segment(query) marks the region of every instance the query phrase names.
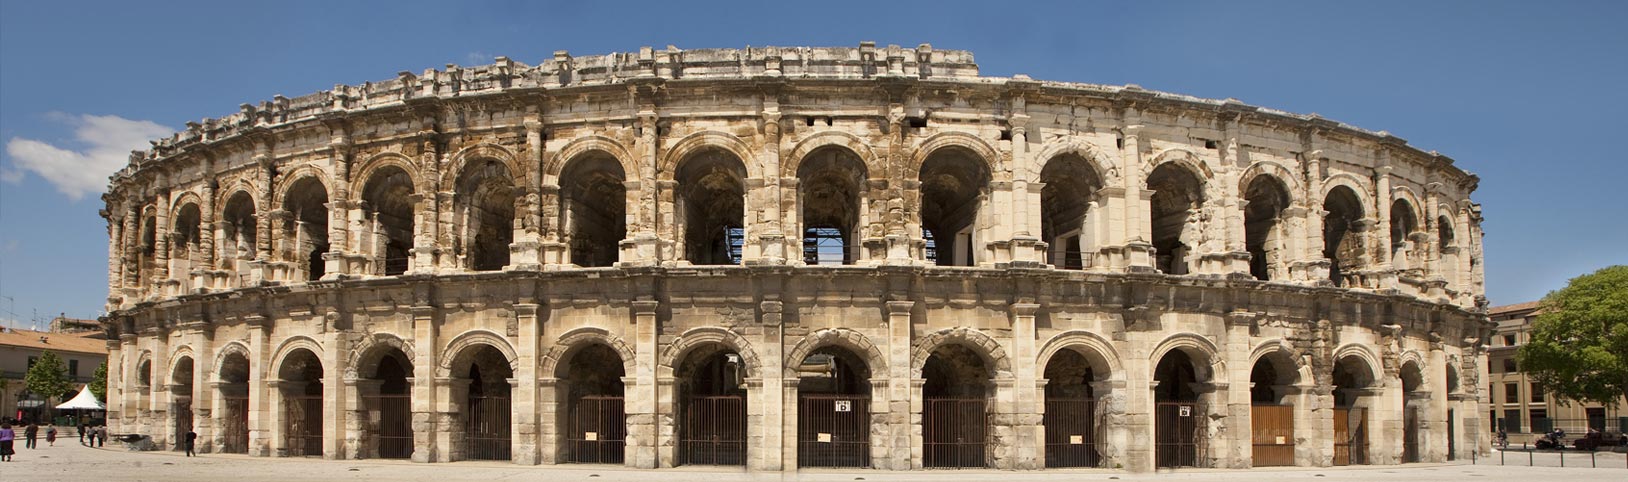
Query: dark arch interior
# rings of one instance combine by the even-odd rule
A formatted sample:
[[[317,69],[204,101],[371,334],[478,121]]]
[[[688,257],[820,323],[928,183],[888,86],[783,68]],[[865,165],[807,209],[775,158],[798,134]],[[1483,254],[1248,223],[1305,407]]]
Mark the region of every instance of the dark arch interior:
[[[248,453],[248,422],[249,360],[244,353],[235,351],[226,354],[222,360],[217,375],[221,383],[218,387],[224,411],[216,417],[222,441],[221,451],[228,453]]]
[[[498,270],[509,264],[515,217],[515,197],[513,193],[513,181],[506,166],[500,162],[488,159],[472,163],[464,168],[456,184],[455,206],[463,228],[459,255],[463,258],[466,268],[477,271]]]
[[[803,257],[806,264],[852,264],[857,256],[857,239],[860,219],[861,197],[867,175],[866,167],[856,154],[844,148],[826,146],[815,150],[802,160],[797,173],[799,181],[798,190],[803,232]]]
[[[560,175],[561,231],[568,233],[572,264],[586,267],[609,267],[618,261],[620,243],[626,236],[626,198],[625,173],[621,165],[614,157],[597,151],[569,162]]]
[[[975,227],[980,203],[992,178],[985,160],[969,149],[958,147],[949,147],[935,151],[923,162],[919,175],[921,198],[920,214],[924,238],[930,240],[928,260],[940,266],[971,266],[977,260],[971,231]]]
[[[377,263],[376,273],[386,275],[398,275],[406,272],[409,265],[409,254],[413,246],[415,193],[411,177],[399,167],[387,166],[374,171],[364,186],[362,193],[363,208],[370,224],[371,242],[367,244]]]
[[[1068,398],[1089,399],[1095,396],[1091,383],[1096,381],[1097,372],[1088,359],[1077,351],[1064,349],[1057,352],[1048,362],[1044,370],[1044,375],[1047,381],[1045,388],[1045,395],[1048,399],[1055,398]]]
[[[454,459],[483,460],[511,460],[512,386],[509,380],[515,375],[507,357],[498,349],[489,345],[480,345],[465,350],[454,360],[453,375],[462,377],[468,384],[464,394],[464,413],[460,420],[463,424],[464,445],[461,456]]]
[[[701,265],[739,264],[744,232],[744,203],[746,170],[740,159],[722,149],[704,149],[685,158],[680,164],[675,176],[678,187],[677,209],[683,216],[685,251],[686,257],[692,264]]]
[[[1247,251],[1251,254],[1250,267],[1251,273],[1257,280],[1269,280],[1274,278],[1274,273],[1283,261],[1283,238],[1281,216],[1290,201],[1287,189],[1280,181],[1269,176],[1257,176],[1249,184],[1244,196],[1247,203],[1245,207],[1245,234]]]
[[[1159,271],[1168,274],[1185,274],[1189,272],[1188,262],[1190,251],[1195,247],[1187,243],[1198,241],[1191,238],[1189,232],[1197,228],[1195,224],[1198,212],[1204,202],[1201,180],[1191,172],[1173,163],[1164,163],[1155,168],[1148,178],[1147,187],[1154,192],[1151,198],[1151,219],[1153,242],[1156,253],[1156,264]]]
[[[193,403],[194,399],[194,361],[192,357],[182,357],[174,363],[173,369],[170,408],[174,422],[175,434],[185,434],[193,431],[194,423]],[[177,444],[177,448],[181,448],[181,444]]]
[[[956,344],[950,344],[935,349],[925,362],[922,371],[923,382],[922,393],[925,398],[981,398],[991,395],[992,371],[982,356],[967,347]]]
[[[1418,230],[1418,222],[1411,204],[1401,198],[1392,203],[1391,212],[1391,220],[1390,244],[1393,252],[1407,248],[1407,237]]]
[[[174,239],[171,249],[171,260],[192,260],[200,246],[200,235],[201,213],[197,204],[189,202],[179,209],[174,220],[173,233]]]
[[[238,191],[229,198],[222,213],[222,220],[225,224],[223,231],[224,239],[217,243],[222,253],[222,260],[252,261],[256,256],[257,231],[255,207],[252,199],[247,192]]]
[[[325,269],[323,254],[329,250],[328,235],[328,196],[325,186],[314,177],[305,177],[295,182],[285,195],[283,209],[288,213],[283,229],[283,259],[300,264],[307,280],[317,280],[323,276]]]
[[[318,357],[309,350],[301,348],[292,351],[286,356],[278,370],[278,376],[282,384],[283,435],[282,448],[288,456],[319,456],[324,454],[323,439],[323,428],[325,424],[323,375],[324,369]]]
[[[1258,359],[1252,368],[1250,377],[1251,387],[1251,402],[1259,404],[1275,404],[1282,403],[1289,394],[1290,386],[1295,383],[1297,377],[1293,363],[1283,354],[1269,354]]]
[[[865,361],[849,349],[837,346],[825,346],[816,350],[803,359],[797,369],[799,380],[798,384],[799,394],[826,394],[865,395],[870,393],[870,371]]]
[[[138,364],[137,371],[137,380],[140,386],[145,387],[151,387],[152,365],[150,360],[143,360]]]
[[[682,417],[679,429],[679,464],[725,465],[744,465],[747,451],[747,397],[745,381],[747,369],[740,354],[720,343],[711,343],[691,350],[675,370],[678,410]]]
[[[1084,264],[1081,241],[1085,237],[1084,222],[1089,210],[1089,204],[1103,184],[1090,165],[1089,161],[1077,154],[1070,153],[1055,157],[1047,162],[1039,177],[1044,186],[1041,191],[1041,238],[1052,247],[1048,251],[1048,264],[1065,269],[1081,269]]]
[[[1185,351],[1177,349],[1171,351],[1162,357],[1155,370],[1155,379],[1157,383],[1155,394],[1156,401],[1169,401],[1197,401],[1199,393],[1194,385],[1199,382],[1198,373],[1193,360]]]
[[[1346,273],[1360,269],[1363,252],[1363,247],[1360,235],[1351,233],[1358,231],[1358,223],[1364,216],[1362,206],[1355,193],[1346,186],[1335,186],[1329,193],[1323,205],[1323,210],[1327,213],[1324,218],[1324,239],[1323,256],[1330,261],[1329,279],[1337,286],[1344,286]]]
[[[561,378],[569,381],[570,396],[575,400],[585,396],[622,396],[625,389],[622,378],[626,375],[623,361],[619,353],[603,343],[593,343],[582,348],[572,355]]]
[[[307,395],[320,396],[322,392],[322,388],[324,370],[320,360],[314,353],[305,349],[296,349],[285,357],[282,366],[279,370],[279,379],[285,382],[297,382],[293,385],[300,389],[296,393]]]
[[[362,441],[363,449],[369,457],[392,459],[405,459],[411,457],[413,450],[413,438],[410,388],[413,375],[413,366],[406,354],[399,349],[392,347],[375,348],[382,350],[367,377],[378,385],[362,389],[362,404],[371,416],[363,420],[365,435]]]
[[[559,415],[558,426],[564,427],[565,442],[562,451],[562,459],[567,462],[620,464],[624,462],[626,437],[625,388],[622,378],[626,374],[621,354],[604,343],[590,343],[568,354],[558,374],[565,397],[565,406]]]
[[[1341,407],[1350,407],[1355,405],[1359,395],[1352,390],[1369,388],[1375,381],[1371,369],[1361,359],[1354,356],[1347,356],[1337,361],[1334,368],[1333,377],[1335,405]]]
[[[1405,363],[1400,372],[1400,376],[1403,386],[1403,392],[1419,392],[1423,387],[1423,376],[1421,368],[1416,364],[1412,362]]]
[[[150,281],[153,275],[152,270],[156,268],[157,236],[157,228],[156,217],[149,215],[142,222],[140,234],[140,249],[141,253],[138,270],[138,279],[144,282]]]
[[[1439,232],[1438,249],[1444,252],[1455,245],[1456,238],[1450,217],[1443,215],[1438,217],[1437,224]]]

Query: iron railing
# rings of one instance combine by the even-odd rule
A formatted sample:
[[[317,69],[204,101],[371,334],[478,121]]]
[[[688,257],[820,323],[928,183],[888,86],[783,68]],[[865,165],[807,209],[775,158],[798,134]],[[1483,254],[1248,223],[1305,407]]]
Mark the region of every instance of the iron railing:
[[[1099,425],[1095,413],[1095,400],[1091,398],[1053,398],[1047,397],[1043,422],[1045,433],[1045,455],[1046,467],[1058,468],[1069,467],[1098,467],[1102,460],[1097,445],[1097,429]]]
[[[858,395],[824,394],[802,394],[799,401],[798,448],[798,464],[803,467],[829,467],[870,468],[870,432],[869,397]]]
[[[988,400],[983,398],[928,398],[923,400],[923,466],[931,468],[983,468],[988,466],[988,456],[987,452],[989,432]]]
[[[582,396],[571,404],[567,416],[567,434],[564,460],[568,462],[584,463],[623,464],[625,455],[626,435],[626,419],[624,398],[620,396],[595,396]]]
[[[493,396],[470,396],[468,406],[469,410],[466,425],[465,450],[464,458],[468,460],[511,460],[511,424],[512,418],[510,397]]]
[[[681,465],[744,465],[747,451],[746,428],[746,399],[741,396],[695,396],[688,399],[684,405],[684,420],[680,429],[679,456]]]
[[[1206,428],[1206,413],[1204,405],[1195,401],[1187,402],[1156,402],[1155,424],[1156,458],[1157,466],[1163,468],[1186,467],[1201,467],[1205,465],[1206,443],[1207,437],[1202,433]]]

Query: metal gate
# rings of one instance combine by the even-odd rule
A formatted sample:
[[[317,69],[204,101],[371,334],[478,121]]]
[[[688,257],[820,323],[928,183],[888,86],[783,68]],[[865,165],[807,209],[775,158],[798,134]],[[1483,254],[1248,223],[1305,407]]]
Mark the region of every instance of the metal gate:
[[[1404,413],[1403,463],[1414,463],[1420,461],[1418,447],[1419,443],[1418,410],[1411,406],[1405,408]]]
[[[318,395],[297,395],[295,396],[284,396],[285,418],[285,430],[284,447],[286,456],[323,456],[323,429],[324,421],[322,396]]]
[[[184,450],[186,434],[193,431],[194,425],[194,415],[191,401],[189,396],[184,399],[180,399],[176,400],[174,405],[175,445],[175,450]]]
[[[1045,459],[1046,467],[1058,468],[1063,467],[1097,467],[1100,462],[1100,455],[1096,446],[1096,435],[1097,423],[1094,398],[1047,398],[1045,402],[1045,412],[1043,418],[1045,434]]]
[[[870,466],[870,435],[869,397],[853,395],[827,394],[801,394],[798,409],[798,464],[803,467],[835,467],[866,468]]]
[[[1201,433],[1206,427],[1204,406],[1197,402],[1157,402],[1156,407],[1156,461],[1158,467],[1200,467],[1206,451],[1205,436]]]
[[[627,427],[624,400],[621,396],[596,396],[583,396],[570,405],[568,413],[565,454],[564,458],[566,462],[585,463],[623,464],[624,460]]]
[[[694,396],[687,400],[684,407],[684,417],[680,432],[679,449],[680,465],[744,465],[747,451],[746,430],[746,399],[741,396]]]
[[[410,459],[414,449],[413,434],[411,426],[411,397],[407,394],[367,396],[366,404],[374,410],[375,431],[372,435],[377,441],[377,457],[384,459]]]
[[[1290,405],[1252,405],[1251,412],[1253,463],[1254,467],[1279,466],[1293,466],[1295,449],[1294,438],[1294,407]]]
[[[1448,448],[1447,455],[1447,460],[1452,461],[1456,460],[1456,435],[1454,410],[1449,409],[1447,413],[1447,444]]]
[[[468,404],[469,411],[466,426],[465,449],[464,460],[511,460],[511,401],[509,397],[486,396],[470,396]]]
[[[931,468],[980,468],[987,467],[988,422],[987,399],[928,398],[923,400],[923,466]]]
[[[1335,439],[1333,464],[1337,466],[1352,465],[1363,465],[1367,464],[1368,445],[1366,408],[1334,408],[1334,435]]]
[[[248,405],[248,397],[224,397],[224,415],[221,419],[222,441],[221,452],[230,453],[247,454],[249,434],[248,423],[249,414]]]

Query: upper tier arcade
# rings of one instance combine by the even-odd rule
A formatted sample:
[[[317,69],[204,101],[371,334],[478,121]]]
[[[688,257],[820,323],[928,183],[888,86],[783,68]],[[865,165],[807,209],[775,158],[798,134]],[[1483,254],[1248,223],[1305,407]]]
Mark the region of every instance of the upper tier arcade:
[[[482,271],[534,271],[730,265],[765,266],[836,265],[1080,270],[1105,275],[1152,273],[1260,284],[1264,289],[1349,288],[1471,308],[1484,306],[1480,208],[1469,199],[1479,180],[1445,156],[1413,148],[1400,138],[1306,115],[1138,88],[980,76],[970,52],[866,44],[853,48],[652,49],[581,58],[562,52],[534,67],[500,57],[494,65],[399,73],[394,79],[241,106],[238,113],[199,122],[132,155],[130,165],[113,176],[103,212],[109,223],[109,311],[184,296],[262,286],[407,275],[450,276]]]

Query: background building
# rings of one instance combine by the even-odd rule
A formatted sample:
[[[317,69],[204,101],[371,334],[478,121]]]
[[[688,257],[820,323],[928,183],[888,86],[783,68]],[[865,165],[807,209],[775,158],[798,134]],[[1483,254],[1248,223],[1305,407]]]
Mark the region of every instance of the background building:
[[[66,394],[58,394],[57,403],[65,401],[91,380],[98,366],[107,360],[106,342],[99,328],[92,331],[78,331],[74,333],[49,332],[0,328],[0,379],[4,385],[0,390],[0,418],[43,417],[44,397],[26,392],[24,384],[25,374],[39,356],[46,351],[52,351],[62,358],[67,377],[74,384]],[[56,319],[52,323],[52,327],[83,325],[87,320]]]
[[[1489,317],[1497,325],[1488,352],[1488,383],[1484,390],[1490,397],[1490,427],[1494,432],[1502,425],[1511,436],[1510,441],[1517,443],[1528,441],[1515,435],[1541,434],[1560,427],[1570,436],[1585,434],[1589,428],[1616,433],[1628,432],[1627,400],[1619,400],[1617,407],[1607,407],[1597,403],[1585,403],[1560,399],[1546,392],[1523,372],[1516,359],[1518,348],[1528,341],[1533,323],[1539,313],[1540,301],[1494,307],[1489,310]]]

